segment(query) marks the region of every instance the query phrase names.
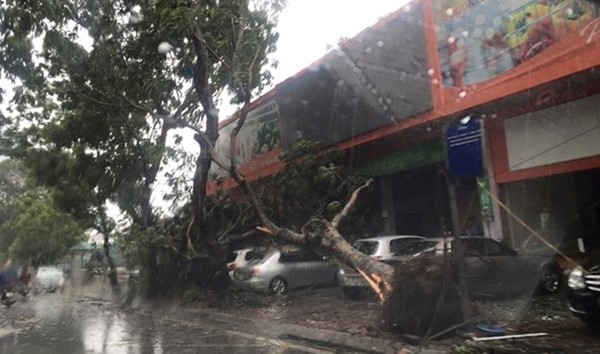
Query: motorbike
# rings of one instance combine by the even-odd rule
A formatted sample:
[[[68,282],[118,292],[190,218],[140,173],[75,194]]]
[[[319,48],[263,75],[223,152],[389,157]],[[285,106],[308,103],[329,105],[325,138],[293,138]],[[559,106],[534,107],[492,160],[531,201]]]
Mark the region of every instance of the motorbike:
[[[11,287],[6,287],[2,289],[0,297],[0,303],[2,303],[7,308],[13,305],[16,301],[14,297],[14,289]]]
[[[21,285],[18,290],[18,293],[23,297],[27,297],[30,291],[30,289],[28,285]]]

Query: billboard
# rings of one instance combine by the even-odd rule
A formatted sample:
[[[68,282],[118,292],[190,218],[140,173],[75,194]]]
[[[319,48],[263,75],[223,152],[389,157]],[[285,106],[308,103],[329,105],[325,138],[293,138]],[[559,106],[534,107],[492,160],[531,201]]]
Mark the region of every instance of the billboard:
[[[446,86],[462,87],[490,79],[513,68],[534,57],[556,43],[574,33],[579,33],[582,29],[599,15],[599,7],[595,2],[587,0],[434,0],[434,10],[437,26],[438,48]]]
[[[278,116],[278,107],[276,99],[272,99],[252,110],[248,114],[244,125],[238,134],[234,153],[237,165],[244,172],[253,172],[278,161],[278,156],[281,151],[280,127]],[[237,120],[235,120],[219,130],[219,137],[216,144],[215,149],[219,157],[223,160],[228,163],[231,157],[230,144],[230,140],[231,133],[237,124]],[[228,172],[213,164],[210,171],[211,177],[229,177]]]
[[[319,141],[327,145],[331,145],[432,109],[431,89],[428,74],[428,66],[422,5],[416,4],[399,11],[376,25],[345,41],[318,62],[303,72],[278,86],[278,101],[282,117],[282,143],[284,148],[290,148],[298,139]]]

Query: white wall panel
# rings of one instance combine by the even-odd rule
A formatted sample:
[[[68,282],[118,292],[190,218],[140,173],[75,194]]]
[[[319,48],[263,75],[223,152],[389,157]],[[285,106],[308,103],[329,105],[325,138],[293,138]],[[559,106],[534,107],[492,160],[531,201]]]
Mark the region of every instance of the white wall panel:
[[[509,166],[511,171],[518,170],[600,155],[600,94],[579,100],[506,120],[504,124],[505,128]]]

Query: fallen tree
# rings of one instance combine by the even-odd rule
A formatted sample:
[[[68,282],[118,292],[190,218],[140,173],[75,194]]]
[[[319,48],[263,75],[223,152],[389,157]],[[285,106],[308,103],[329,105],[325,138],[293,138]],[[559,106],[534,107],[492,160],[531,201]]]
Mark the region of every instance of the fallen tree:
[[[426,255],[414,258],[400,264],[396,268],[392,282],[395,286],[383,305],[381,320],[382,327],[389,332],[416,334],[429,336],[435,334],[460,322],[461,316],[460,298],[456,285],[456,275],[455,268],[451,266],[450,257]]]
[[[229,161],[223,161],[216,153],[212,139],[197,131],[196,140],[207,150],[203,151],[220,167],[228,172],[250,203],[261,225],[256,228],[276,240],[307,247],[322,253],[334,255],[338,260],[356,269],[377,295],[384,310],[382,319],[383,325],[387,330],[425,335],[451,327],[468,318],[464,309],[466,302],[466,293],[461,289],[456,265],[451,264],[448,257],[420,257],[406,262],[395,269],[390,265],[378,261],[358,251],[340,233],[340,225],[349,215],[362,192],[374,182],[370,179],[354,191],[342,209],[331,219],[320,218],[312,219],[297,232],[279,225],[272,220],[257,196],[236,164],[235,154],[231,153]],[[230,137],[230,151],[235,151],[238,135],[244,124],[248,114],[250,103],[250,95],[240,83],[239,88],[244,98],[244,103],[238,119]],[[253,75],[249,72],[250,81]]]

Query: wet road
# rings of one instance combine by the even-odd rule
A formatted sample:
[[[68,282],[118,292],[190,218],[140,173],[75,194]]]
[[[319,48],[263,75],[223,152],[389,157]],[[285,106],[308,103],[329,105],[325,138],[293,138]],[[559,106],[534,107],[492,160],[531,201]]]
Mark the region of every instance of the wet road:
[[[326,353],[326,351],[302,347],[283,342],[215,328],[203,328],[154,318],[140,314],[120,312],[114,304],[54,294],[44,294],[15,304],[11,309],[0,308],[0,353],[20,354],[39,354],[102,353],[120,354],[179,353],[249,353],[253,354],[272,353]]]

